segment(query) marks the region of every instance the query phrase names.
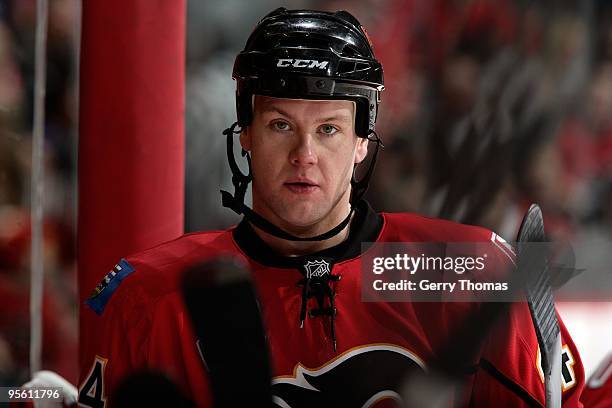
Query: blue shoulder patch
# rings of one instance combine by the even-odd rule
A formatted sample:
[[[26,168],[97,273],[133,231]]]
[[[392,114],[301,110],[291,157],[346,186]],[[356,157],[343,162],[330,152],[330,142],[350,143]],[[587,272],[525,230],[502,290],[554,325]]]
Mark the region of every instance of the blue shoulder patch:
[[[100,316],[103,312],[105,307],[110,298],[123,279],[136,270],[124,259],[120,259],[122,260],[107,274],[104,277],[94,290],[91,296],[84,302]]]

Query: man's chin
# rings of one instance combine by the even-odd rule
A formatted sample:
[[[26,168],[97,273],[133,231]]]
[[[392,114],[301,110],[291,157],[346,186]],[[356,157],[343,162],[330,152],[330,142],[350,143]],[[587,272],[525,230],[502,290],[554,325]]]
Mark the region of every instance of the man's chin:
[[[322,211],[317,211],[311,208],[302,208],[298,205],[281,213],[277,213],[280,219],[284,229],[293,231],[296,233],[304,232],[305,233],[315,228],[317,224],[321,222],[324,217],[321,216]]]
[[[321,220],[317,217],[307,215],[298,216],[287,215],[287,216],[282,217],[283,225],[285,225],[285,229],[289,229],[297,231],[306,231],[312,229]]]
[[[273,201],[276,205],[267,208],[267,212],[262,208],[255,208],[258,213],[283,230],[294,235],[310,236],[319,234],[320,224],[325,222],[326,218],[331,216],[331,209],[319,202],[312,202],[315,200],[301,200],[303,201],[285,200],[281,198]]]

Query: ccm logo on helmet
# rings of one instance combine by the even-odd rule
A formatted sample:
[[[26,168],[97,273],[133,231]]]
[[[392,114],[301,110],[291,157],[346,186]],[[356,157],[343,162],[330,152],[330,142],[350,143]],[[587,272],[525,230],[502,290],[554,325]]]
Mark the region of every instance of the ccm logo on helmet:
[[[308,68],[312,69],[313,68],[326,69],[329,61],[322,61],[302,59],[277,59],[277,67],[285,67],[304,68]]]

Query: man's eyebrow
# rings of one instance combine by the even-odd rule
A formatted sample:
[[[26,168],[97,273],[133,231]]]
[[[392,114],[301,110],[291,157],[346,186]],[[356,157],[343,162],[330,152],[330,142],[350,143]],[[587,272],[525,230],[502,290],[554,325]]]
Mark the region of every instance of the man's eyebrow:
[[[346,122],[352,122],[352,115],[348,114],[338,113],[338,114],[324,118],[319,119],[315,120],[320,123],[337,121]]]
[[[262,108],[262,113],[278,113],[284,116],[291,118],[292,116],[288,113],[281,109],[273,105],[265,107]]]
[[[335,121],[352,122],[352,115],[349,113],[340,113],[340,112],[330,116],[314,120],[319,123],[330,122]],[[262,109],[262,113],[278,113],[289,118],[293,116],[276,106],[272,105],[271,106],[263,107]]]

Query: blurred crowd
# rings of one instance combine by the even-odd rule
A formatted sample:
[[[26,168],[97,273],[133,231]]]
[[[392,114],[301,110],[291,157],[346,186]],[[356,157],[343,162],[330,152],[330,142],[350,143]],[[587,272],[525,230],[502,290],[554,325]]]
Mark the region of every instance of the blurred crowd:
[[[221,207],[219,190],[232,188],[221,131],[235,121],[234,88],[230,75],[234,58],[257,20],[275,7],[345,9],[356,15],[367,29],[385,70],[385,84],[377,131],[385,143],[367,199],[379,210],[419,212],[492,228],[511,241],[515,237],[522,215],[532,201],[541,204],[550,237],[573,242],[579,267],[605,274],[600,278],[612,281],[604,266],[612,264],[612,94],[612,5],[606,1],[448,0],[263,0],[251,3],[238,0],[188,1],[186,116],[186,231],[226,227],[238,221],[232,212]],[[28,313],[31,143],[36,0],[0,0],[0,311],[0,385],[17,384],[28,376],[29,318]],[[45,266],[44,367],[58,372],[74,382],[76,378],[76,334],[77,320],[75,259],[77,103],[78,0],[51,0],[48,32],[45,143]]]
[[[34,40],[36,21],[36,0],[18,0],[14,1],[0,1],[0,311],[0,386],[21,384],[29,378],[29,353],[30,317],[29,306],[31,225],[30,220],[31,174],[34,67]],[[43,306],[43,367],[57,371],[71,380],[76,381],[77,320],[75,250],[75,224],[76,130],[74,23],[77,16],[76,2],[68,0],[50,1],[47,59],[44,184],[45,213],[44,230],[44,256],[45,282]]]

